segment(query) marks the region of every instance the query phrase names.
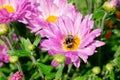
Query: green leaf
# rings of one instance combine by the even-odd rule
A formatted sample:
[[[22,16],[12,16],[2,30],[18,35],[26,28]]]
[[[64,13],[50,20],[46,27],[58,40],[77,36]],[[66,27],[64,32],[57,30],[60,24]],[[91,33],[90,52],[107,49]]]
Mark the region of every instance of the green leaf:
[[[62,76],[63,68],[65,67],[61,65],[58,70],[55,76],[55,79],[60,79],[60,77]]]
[[[94,76],[94,80],[103,80],[97,76]]]
[[[74,0],[67,0],[68,2],[69,3],[70,3]]]
[[[73,80],[84,80],[84,77],[80,76],[78,77],[77,77]]]
[[[41,37],[42,36],[38,35],[35,40],[33,44],[33,45],[38,46],[39,43],[41,39]]]
[[[114,57],[116,57],[120,56],[120,45],[119,47],[116,51],[114,55]]]
[[[30,80],[34,80],[38,78],[39,77],[41,76],[39,74],[36,70],[32,75],[30,79]]]
[[[0,70],[1,71],[5,73],[10,73],[11,71],[9,68],[1,67]]]
[[[41,69],[42,73],[46,74],[50,74],[50,73],[53,68],[54,67],[50,66],[40,63],[38,63],[38,67]]]
[[[13,56],[26,56],[30,55],[30,52],[25,50],[9,50],[8,53]]]
[[[110,80],[115,80],[115,75],[113,71],[110,71],[109,74]]]
[[[8,79],[0,74],[0,80],[8,80]]]
[[[105,13],[103,9],[102,8],[98,8],[100,9],[97,9],[95,13],[93,15],[92,19],[102,19]]]
[[[120,68],[120,57],[116,57],[111,63],[113,64],[113,66]]]
[[[4,41],[1,39],[0,38],[0,43],[4,44]]]
[[[45,80],[53,80],[54,76],[55,78],[55,73],[49,73],[51,74],[47,74],[45,77]]]
[[[22,37],[20,39],[22,44],[21,45],[22,48],[26,50],[28,50],[28,45],[32,44],[30,40],[28,38],[26,39]]]

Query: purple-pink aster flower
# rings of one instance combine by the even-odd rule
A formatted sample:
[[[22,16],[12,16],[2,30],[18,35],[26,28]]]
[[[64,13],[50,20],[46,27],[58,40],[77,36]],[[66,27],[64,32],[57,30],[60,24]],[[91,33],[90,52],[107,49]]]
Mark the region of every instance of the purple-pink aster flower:
[[[32,3],[28,0],[0,0],[0,23],[8,23],[13,21],[18,20],[22,22],[26,22],[21,20],[25,20],[26,15],[27,16],[30,16],[30,13],[27,13],[31,11],[32,14],[33,10],[31,9],[33,9],[31,5]]]
[[[36,32],[36,34],[40,33],[41,27],[42,29],[45,28],[46,25],[44,24],[49,23],[55,23],[58,18],[63,15],[65,15],[71,17],[71,14],[75,11],[76,11],[75,7],[71,4],[69,4],[68,5],[67,0],[38,0],[38,4],[39,2],[40,6],[38,6],[38,10],[41,12],[41,15],[38,15],[38,19],[36,20],[31,20],[31,23],[34,23],[32,25],[28,26],[29,30],[30,28],[32,32]]]
[[[9,55],[7,54],[8,50],[8,49],[5,45],[1,44],[0,45],[0,67],[2,67],[4,61],[4,63],[9,63]]]
[[[118,0],[111,0],[110,3],[115,6],[117,5]]]
[[[13,74],[10,78],[10,80],[22,80],[22,79],[24,75],[19,71],[17,71],[17,72]]]
[[[82,59],[86,64],[88,57],[94,54],[96,48],[101,46],[105,44],[104,42],[97,40],[94,39],[99,36],[101,32],[101,29],[98,29],[92,30],[94,22],[95,21],[91,20],[92,15],[87,15],[83,20],[82,14],[81,14],[78,12],[77,11],[75,15],[72,19],[66,16],[62,16],[57,20],[56,25],[52,25],[52,24],[49,25],[49,29],[45,29],[44,32],[44,34],[48,36],[48,39],[46,40],[42,40],[41,43],[40,48],[43,50],[48,50],[49,55],[53,56],[57,54],[64,54],[66,56],[66,60],[65,64],[69,64],[73,63],[77,68],[80,66],[80,59]],[[57,66],[57,61],[56,63],[54,59],[52,62],[53,67],[54,66]]]

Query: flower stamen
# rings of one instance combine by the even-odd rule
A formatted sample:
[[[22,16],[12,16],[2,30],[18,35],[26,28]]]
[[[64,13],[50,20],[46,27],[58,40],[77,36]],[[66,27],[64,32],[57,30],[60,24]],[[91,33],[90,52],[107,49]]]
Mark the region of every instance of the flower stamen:
[[[68,35],[63,42],[63,48],[66,50],[77,50],[80,44],[80,39],[77,35],[73,36],[74,35]]]
[[[48,22],[54,22],[52,23],[56,22],[56,21],[58,17],[53,15],[49,16],[46,20]]]
[[[4,6],[0,7],[0,10],[5,9],[9,12],[11,13],[15,11],[14,7],[10,5],[4,5],[6,6],[2,5]]]

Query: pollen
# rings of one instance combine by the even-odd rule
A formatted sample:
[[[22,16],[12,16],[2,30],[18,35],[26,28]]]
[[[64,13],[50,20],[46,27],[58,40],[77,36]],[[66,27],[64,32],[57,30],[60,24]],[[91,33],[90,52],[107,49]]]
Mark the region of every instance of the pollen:
[[[58,17],[53,15],[49,16],[46,20],[48,22],[52,22],[52,23],[56,22],[56,21]]]
[[[6,6],[2,5],[4,6],[0,7],[0,10],[5,9],[9,12],[11,13],[15,11],[14,7],[10,5],[4,5]]]
[[[63,48],[68,51],[72,51],[70,50],[74,51],[72,50],[77,50],[80,44],[80,40],[79,36],[75,35],[76,36],[70,35],[66,36],[66,37],[63,41]]]

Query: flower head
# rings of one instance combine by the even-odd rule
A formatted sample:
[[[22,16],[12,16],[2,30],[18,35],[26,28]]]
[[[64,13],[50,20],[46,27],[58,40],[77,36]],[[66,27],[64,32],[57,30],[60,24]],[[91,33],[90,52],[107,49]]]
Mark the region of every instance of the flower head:
[[[31,5],[29,0],[0,0],[0,23],[7,23],[17,20],[24,20],[25,17],[28,16],[28,12],[32,11],[31,10],[31,6],[30,8]]]
[[[22,79],[24,75],[19,71],[17,71],[17,72],[13,74],[10,78],[10,80],[22,80]]]
[[[74,9],[72,5],[73,4],[69,4],[68,5],[67,0],[39,0],[40,6],[38,8],[42,13],[39,17],[43,19],[48,22],[54,22],[52,23],[56,22],[57,18],[62,15],[66,15],[70,13],[67,13],[71,11]]]
[[[8,48],[2,44],[0,44],[0,68],[1,66],[2,68],[3,62],[8,63],[9,61],[9,55],[7,54]]]
[[[93,55],[95,51],[96,48],[101,46],[105,43],[98,40],[95,40],[95,38],[99,36],[101,32],[101,29],[99,29],[91,30],[93,26],[94,22],[95,21],[91,20],[92,15],[87,15],[83,20],[82,14],[81,14],[78,12],[77,11],[75,15],[72,19],[67,16],[63,16],[58,19],[56,23],[56,25],[49,24],[49,29],[45,29],[44,32],[45,35],[47,35],[48,39],[41,42],[41,44],[40,48],[43,50],[48,50],[49,54],[52,56],[56,55],[57,54],[64,54],[66,56],[66,60],[65,64],[69,64],[73,63],[76,67],[79,67],[80,65],[80,58],[85,62],[87,62],[88,56]],[[55,61],[54,61],[51,63],[57,65]]]
[[[38,6],[38,9],[41,13],[41,15],[39,15],[37,20],[32,20],[29,22],[35,23],[27,27],[33,31],[31,32],[36,32],[36,34],[40,33],[40,30],[45,28],[47,23],[55,23],[60,16],[65,15],[71,17],[72,13],[77,10],[75,8],[72,4],[68,4],[67,1],[68,0],[38,0],[38,4],[39,2],[40,6]]]

